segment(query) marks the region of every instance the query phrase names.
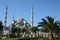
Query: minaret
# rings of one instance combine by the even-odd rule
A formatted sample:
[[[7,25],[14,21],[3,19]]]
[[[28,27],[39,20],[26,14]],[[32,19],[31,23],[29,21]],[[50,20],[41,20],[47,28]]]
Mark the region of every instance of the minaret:
[[[14,20],[14,14],[13,16],[13,22]]]
[[[32,5],[31,14],[31,27],[33,27],[33,16],[34,18],[33,13],[33,7]]]
[[[6,35],[6,28],[7,18],[7,14],[8,6],[6,5],[5,13],[4,20],[4,25],[3,30],[3,34]]]
[[[4,29],[5,31],[7,20],[7,14],[8,6],[6,5],[5,13],[4,22]]]
[[[14,16],[13,14],[13,22],[12,20],[13,26],[12,24],[13,28],[15,24]]]
[[[9,34],[11,34],[11,29],[14,29],[15,25],[14,15],[13,13],[12,20],[12,24],[10,28],[9,29]]]

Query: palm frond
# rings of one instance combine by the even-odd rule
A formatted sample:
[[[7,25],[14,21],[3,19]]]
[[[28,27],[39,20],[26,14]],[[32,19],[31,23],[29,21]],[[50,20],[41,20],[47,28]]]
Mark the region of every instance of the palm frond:
[[[49,24],[53,24],[54,22],[54,18],[50,17],[52,16],[47,16],[46,18]]]

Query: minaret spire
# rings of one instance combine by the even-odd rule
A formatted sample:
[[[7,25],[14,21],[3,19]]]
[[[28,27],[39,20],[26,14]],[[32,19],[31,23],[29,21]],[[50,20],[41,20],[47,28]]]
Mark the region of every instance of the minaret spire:
[[[5,31],[7,20],[7,16],[8,6],[6,5],[5,13],[4,22],[4,29]]]
[[[33,13],[33,7],[32,5],[31,14],[31,27],[33,27],[33,16],[34,18]]]
[[[14,20],[14,13],[13,15],[13,22]]]
[[[13,18],[12,21],[13,25],[15,22],[14,17],[14,13],[12,17]]]

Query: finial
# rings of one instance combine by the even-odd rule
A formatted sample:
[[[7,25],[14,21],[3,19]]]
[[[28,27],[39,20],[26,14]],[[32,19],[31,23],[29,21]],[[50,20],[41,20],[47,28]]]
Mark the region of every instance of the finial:
[[[8,5],[6,5],[6,10],[8,10]]]
[[[33,13],[33,6],[32,4],[31,13]]]
[[[14,13],[13,15],[13,22],[14,20]]]

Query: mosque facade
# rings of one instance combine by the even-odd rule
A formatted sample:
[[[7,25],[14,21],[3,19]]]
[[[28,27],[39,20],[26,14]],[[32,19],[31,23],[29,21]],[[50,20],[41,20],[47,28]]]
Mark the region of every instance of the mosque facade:
[[[15,20],[14,18],[14,14],[13,17],[12,23],[8,26],[8,28],[10,30],[6,30],[7,17],[8,11],[8,6],[6,6],[6,8],[4,20],[4,25],[3,30],[3,34],[7,34],[9,31],[10,34],[11,32],[11,28],[19,27],[20,28],[26,28],[27,31],[29,31],[29,28],[33,27],[33,8],[32,6],[31,13],[31,23],[28,23],[27,20],[23,19],[25,18],[20,17]],[[8,31],[8,32],[7,32],[7,31]]]
[[[26,30],[29,30],[31,26],[30,25],[24,18],[21,17],[17,18],[16,20],[12,21],[12,23],[9,25],[9,30],[11,34],[11,29],[14,28],[18,27],[18,28],[26,28]],[[27,29],[28,28],[28,29]]]

